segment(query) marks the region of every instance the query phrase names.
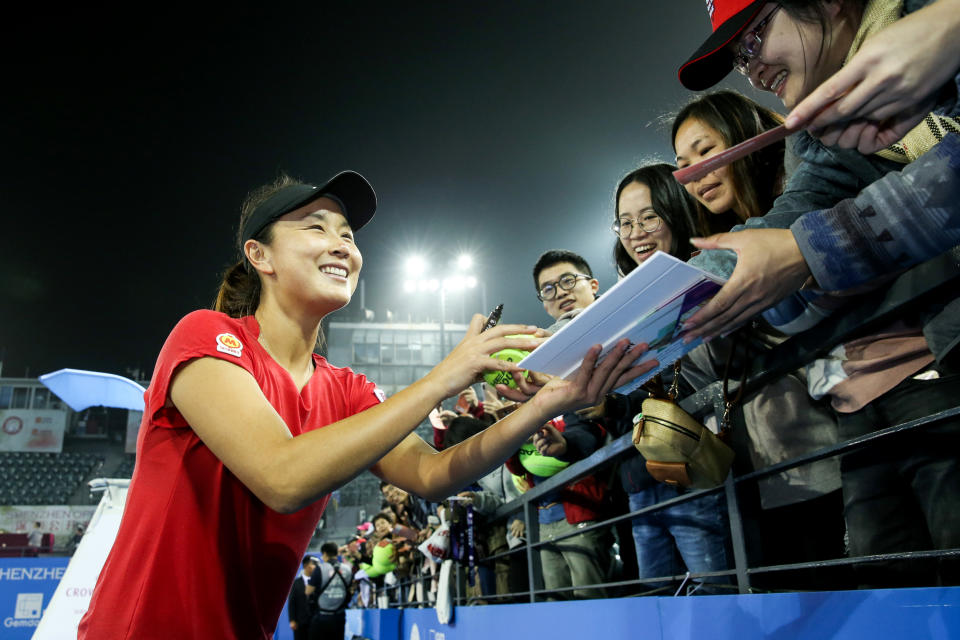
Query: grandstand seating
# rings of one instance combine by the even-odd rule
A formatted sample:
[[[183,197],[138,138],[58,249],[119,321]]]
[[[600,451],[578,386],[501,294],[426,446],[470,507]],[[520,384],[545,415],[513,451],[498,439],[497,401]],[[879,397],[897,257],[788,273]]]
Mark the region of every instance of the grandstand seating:
[[[72,495],[96,472],[101,468],[104,462],[104,456],[93,453],[66,452],[61,453],[13,452],[0,452],[0,505],[59,505],[68,504]]]
[[[113,478],[124,478],[128,479],[132,477],[135,461],[135,454],[125,454],[124,458],[117,466],[112,473],[106,474],[106,477]]]

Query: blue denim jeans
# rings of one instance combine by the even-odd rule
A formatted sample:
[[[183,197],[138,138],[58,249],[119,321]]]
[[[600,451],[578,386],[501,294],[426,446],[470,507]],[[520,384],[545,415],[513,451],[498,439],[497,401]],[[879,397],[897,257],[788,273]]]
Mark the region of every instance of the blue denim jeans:
[[[728,570],[727,549],[728,527],[724,501],[718,492],[707,496],[635,517],[632,521],[632,530],[636,549],[640,579],[682,574],[676,559],[677,550],[688,570],[693,573]],[[677,489],[659,483],[640,492],[628,494],[630,510],[635,511],[677,496]],[[710,582],[730,582],[726,577],[710,578]]]

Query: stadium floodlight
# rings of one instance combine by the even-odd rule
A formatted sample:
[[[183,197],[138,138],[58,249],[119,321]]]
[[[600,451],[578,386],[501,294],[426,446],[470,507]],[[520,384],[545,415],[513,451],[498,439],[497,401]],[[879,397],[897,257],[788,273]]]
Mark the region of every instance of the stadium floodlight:
[[[403,277],[399,280],[404,294],[427,295],[436,295],[440,306],[441,330],[442,335],[448,296],[480,288],[481,306],[485,311],[487,306],[485,281],[475,273],[477,262],[472,254],[464,252],[451,256],[449,255],[437,258],[446,268],[445,272],[440,268],[432,269],[430,262],[421,254],[409,254],[403,260]],[[460,302],[465,305],[469,303],[465,299]]]
[[[453,275],[444,279],[443,284],[443,288],[448,291],[460,291],[467,288],[466,278],[460,275]]]
[[[404,264],[404,269],[406,276],[414,278],[420,278],[427,271],[428,265],[425,259],[419,255],[412,255],[407,258]]]

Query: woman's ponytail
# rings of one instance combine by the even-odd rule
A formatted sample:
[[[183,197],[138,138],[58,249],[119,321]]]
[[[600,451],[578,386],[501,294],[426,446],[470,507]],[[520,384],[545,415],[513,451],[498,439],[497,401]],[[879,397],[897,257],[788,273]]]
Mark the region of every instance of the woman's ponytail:
[[[250,266],[243,253],[242,240],[242,230],[246,221],[250,218],[257,207],[279,191],[291,185],[298,185],[302,183],[282,173],[274,182],[257,188],[249,193],[242,204],[240,221],[237,234],[237,249],[241,260],[224,271],[222,282],[213,305],[214,310],[236,318],[254,314],[260,302],[261,282],[258,273]],[[273,221],[256,234],[252,238],[268,245],[272,240]]]
[[[231,317],[238,318],[253,314],[259,303],[261,287],[260,280],[256,271],[248,267],[245,259],[226,269],[214,304],[214,310],[225,314]]]

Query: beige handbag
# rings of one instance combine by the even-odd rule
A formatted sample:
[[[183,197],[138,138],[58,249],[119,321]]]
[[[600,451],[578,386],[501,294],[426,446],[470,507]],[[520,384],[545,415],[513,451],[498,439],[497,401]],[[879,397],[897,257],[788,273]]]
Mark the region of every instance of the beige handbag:
[[[643,401],[640,413],[635,416],[633,422],[633,443],[646,461],[646,468],[656,480],[671,485],[697,489],[713,488],[723,483],[728,475],[734,456],[734,451],[715,434],[680,407],[675,401],[680,365],[679,359],[675,365],[674,384],[665,398],[651,397]],[[734,402],[727,401],[727,415]]]

